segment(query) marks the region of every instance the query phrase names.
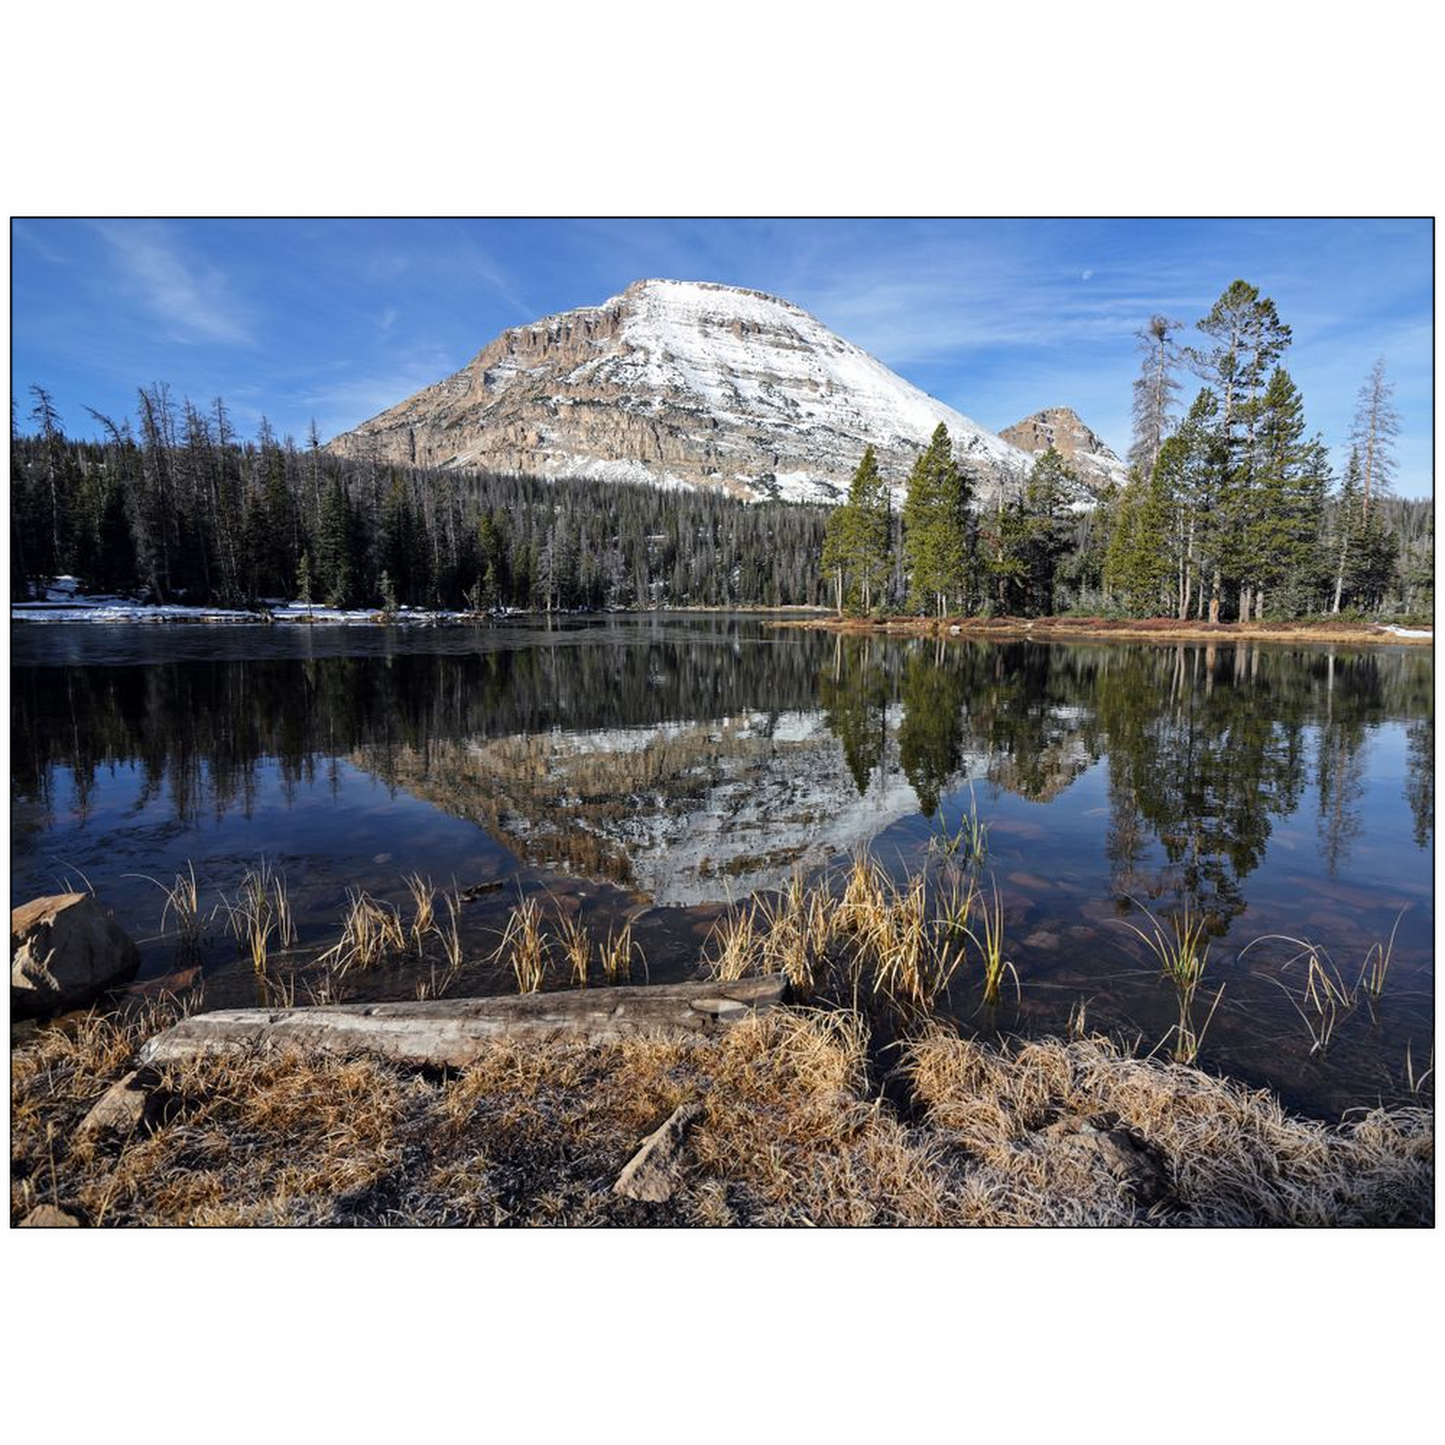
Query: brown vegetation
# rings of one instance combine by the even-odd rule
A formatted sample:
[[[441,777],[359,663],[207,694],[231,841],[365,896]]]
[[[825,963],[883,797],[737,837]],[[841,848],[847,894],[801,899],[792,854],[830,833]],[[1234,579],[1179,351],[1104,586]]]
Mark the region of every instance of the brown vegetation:
[[[979,640],[1034,640],[1079,641],[1104,640],[1155,642],[1199,641],[1220,643],[1246,641],[1433,646],[1433,636],[1402,636],[1370,623],[1309,620],[1248,623],[1212,623],[1161,617],[1140,619],[1064,616],[1033,618],[993,617],[895,617],[880,619],[831,615],[827,617],[772,621],[769,626],[847,632],[882,632],[897,635],[948,636]]]
[[[1288,1117],[1275,1099],[1181,1065],[1132,1058],[1104,1039],[1037,1042],[1001,1049],[930,1030],[896,1054],[895,1079],[911,1101],[901,1112],[881,1096],[866,1023],[852,1010],[773,1010],[710,1040],[635,1039],[600,1046],[502,1038],[468,1069],[450,1073],[412,1071],[369,1058],[300,1054],[198,1059],[154,1070],[143,1117],[130,1129],[79,1129],[81,1121],[175,1004],[121,1022],[97,1018],[45,1030],[12,1053],[12,1220],[43,1204],[63,1206],[92,1224],[1303,1224],[1423,1224],[1432,1219],[1433,1139],[1427,1110],[1376,1111],[1339,1128]],[[641,1140],[682,1105],[698,1110],[681,1152],[677,1189],[667,1202],[640,1203],[611,1188]]]

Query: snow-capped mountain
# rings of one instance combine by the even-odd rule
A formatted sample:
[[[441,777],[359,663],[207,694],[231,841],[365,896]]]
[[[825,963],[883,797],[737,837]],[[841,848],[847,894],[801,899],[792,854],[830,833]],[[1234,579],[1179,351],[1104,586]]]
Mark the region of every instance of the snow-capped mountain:
[[[333,450],[409,464],[718,487],[740,497],[839,500],[866,445],[874,445],[885,476],[898,485],[939,422],[948,425],[957,458],[970,465],[985,496],[993,484],[1016,480],[1030,470],[1034,457],[923,392],[795,305],[764,293],[709,283],[643,279],[597,307],[583,307],[503,332],[462,370],[332,441]]]
[[[1054,407],[1038,412],[1003,430],[1000,435],[1005,441],[1037,456],[1053,446],[1086,485],[1097,492],[1112,484],[1122,487],[1127,482],[1128,466],[1068,407]]]

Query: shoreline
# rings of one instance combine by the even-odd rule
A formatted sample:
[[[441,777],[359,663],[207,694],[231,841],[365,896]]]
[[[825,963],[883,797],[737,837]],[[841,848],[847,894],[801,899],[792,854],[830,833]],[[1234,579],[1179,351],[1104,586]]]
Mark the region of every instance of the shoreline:
[[[676,606],[652,608],[620,608],[597,611],[510,611],[499,613],[475,613],[405,607],[388,616],[373,608],[344,609],[289,603],[255,609],[136,603],[107,598],[81,604],[58,602],[11,603],[11,624],[64,624],[252,626],[290,625],[294,626],[471,627],[526,622],[677,615],[744,615],[808,621],[829,611],[819,607],[746,605],[730,606]]]
[[[939,1010],[960,957],[928,927],[913,964],[898,964],[918,917],[876,870],[860,869],[831,913],[801,893],[776,910],[738,914],[700,946],[691,982],[626,984],[589,950],[582,969],[568,956],[568,987],[547,988],[546,942],[507,930],[516,991],[451,994],[444,975],[413,1002],[333,998],[297,1008],[295,981],[259,967],[258,983],[281,993],[261,1006],[203,1011],[204,986],[50,1018],[12,1039],[11,1225],[472,1225],[1421,1226],[1433,1223],[1433,1090],[1324,1118],[1298,1113],[1274,1090],[1199,1066],[1197,1049],[1209,1023],[1193,1005],[1197,979],[1179,992],[1179,1024],[1154,1048],[1088,1027],[1080,1010],[1062,1031],[971,1037]],[[1016,972],[1006,960],[995,970],[994,1002]],[[386,960],[356,955],[338,965],[368,971]]]
[[[968,617],[871,619],[834,615],[774,621],[769,626],[852,634],[990,641],[1040,640],[1045,641],[1213,642],[1334,643],[1374,646],[1433,646],[1433,629],[1392,629],[1390,625],[1370,623],[1281,622],[1252,624],[1181,622],[1166,618],[1108,620],[1101,618],[978,618]]]
[[[172,999],[127,1022],[92,1016],[71,1032],[51,1028],[12,1053],[11,1225],[719,1225],[1060,1226],[1181,1225],[1428,1226],[1433,1222],[1433,1118],[1429,1108],[1380,1109],[1331,1125],[1294,1116],[1272,1095],[1186,1065],[1141,1057],[1098,1034],[985,1044],[935,1030],[905,1040],[882,1080],[869,1023],[855,1012],[781,1006],[728,1025],[715,1037],[657,1035],[581,1041],[503,1035],[484,1045],[464,1068],[417,1069],[365,1049],[318,1046],[202,1053],[148,1066],[143,1044],[189,1012]],[[627,1187],[644,1160],[649,1188]]]

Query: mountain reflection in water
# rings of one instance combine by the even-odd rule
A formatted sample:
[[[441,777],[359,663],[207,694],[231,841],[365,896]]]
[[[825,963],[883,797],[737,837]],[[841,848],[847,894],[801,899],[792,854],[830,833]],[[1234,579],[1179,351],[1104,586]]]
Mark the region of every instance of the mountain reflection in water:
[[[182,638],[166,628],[34,627],[15,630],[12,718],[13,874],[16,900],[51,888],[66,868],[81,869],[127,922],[125,873],[161,876],[190,858],[213,872],[265,851],[319,885],[300,897],[302,929],[332,927],[341,891],[365,858],[446,878],[467,867],[541,889],[575,878],[624,887],[642,904],[692,906],[740,899],[870,846],[887,865],[906,872],[974,803],[990,826],[989,868],[1012,905],[1023,978],[1061,988],[1075,956],[1120,948],[1111,919],[1191,906],[1232,950],[1271,930],[1312,937],[1352,959],[1401,911],[1401,977],[1428,991],[1433,799],[1433,656],[1421,650],[938,642],[772,630],[753,620],[669,617],[419,632],[231,628]],[[1409,1037],[1429,1055],[1429,1025],[1416,1008]]]

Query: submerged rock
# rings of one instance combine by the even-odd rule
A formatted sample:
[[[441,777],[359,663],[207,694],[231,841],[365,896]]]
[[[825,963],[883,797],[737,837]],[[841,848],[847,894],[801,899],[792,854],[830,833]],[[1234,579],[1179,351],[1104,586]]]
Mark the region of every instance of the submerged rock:
[[[12,957],[11,1004],[13,1017],[34,1017],[88,1004],[109,988],[132,979],[139,966],[139,954],[134,942],[90,893],[69,893],[38,898],[12,911],[11,941]]]

